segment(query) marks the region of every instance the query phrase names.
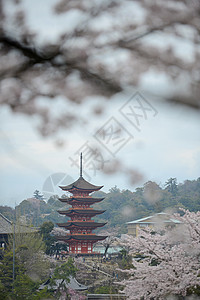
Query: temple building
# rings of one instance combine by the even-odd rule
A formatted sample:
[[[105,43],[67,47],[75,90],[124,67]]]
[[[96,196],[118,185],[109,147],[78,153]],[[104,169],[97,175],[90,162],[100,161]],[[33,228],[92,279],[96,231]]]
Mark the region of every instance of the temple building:
[[[72,206],[69,209],[64,211],[62,210],[57,212],[63,215],[67,216],[71,219],[64,223],[58,223],[57,225],[66,229],[70,232],[65,234],[67,235],[63,237],[57,237],[57,239],[66,242],[69,246],[69,253],[82,254],[96,254],[93,251],[93,245],[100,240],[104,240],[107,236],[99,236],[93,233],[93,230],[99,227],[103,227],[106,223],[97,223],[91,218],[106,211],[102,210],[96,210],[91,207],[94,203],[100,202],[105,198],[97,198],[93,197],[90,194],[101,189],[104,186],[96,186],[90,183],[83,178],[82,173],[82,155],[81,153],[80,162],[80,176],[78,180],[66,186],[59,186],[64,191],[70,192],[72,194],[70,197],[60,198],[59,200]]]
[[[126,223],[128,228],[128,234],[133,236],[136,237],[138,236],[139,230],[139,229],[143,229],[146,227],[148,227],[154,230],[155,231],[163,227],[173,227],[182,224],[181,221],[178,220],[169,214],[162,212],[155,214],[155,215],[143,218],[132,221]]]

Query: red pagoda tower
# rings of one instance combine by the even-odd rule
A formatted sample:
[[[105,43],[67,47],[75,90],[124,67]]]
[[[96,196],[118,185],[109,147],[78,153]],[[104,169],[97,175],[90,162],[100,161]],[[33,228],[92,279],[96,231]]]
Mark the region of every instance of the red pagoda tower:
[[[100,190],[103,186],[96,186],[91,184],[83,178],[82,173],[82,154],[81,152],[80,163],[80,176],[78,180],[66,186],[60,186],[61,190],[70,192],[73,196],[58,199],[62,202],[70,204],[72,207],[65,211],[57,211],[61,214],[70,217],[71,220],[69,220],[65,223],[57,223],[58,226],[66,229],[71,232],[64,237],[57,237],[57,239],[66,242],[69,246],[69,253],[84,254],[95,254],[93,251],[93,245],[97,242],[106,238],[106,236],[101,236],[95,235],[92,231],[97,228],[105,225],[107,223],[98,223],[91,219],[96,215],[106,212],[102,210],[95,210],[90,206],[93,204],[101,201],[105,198],[93,198],[90,194],[93,192]]]

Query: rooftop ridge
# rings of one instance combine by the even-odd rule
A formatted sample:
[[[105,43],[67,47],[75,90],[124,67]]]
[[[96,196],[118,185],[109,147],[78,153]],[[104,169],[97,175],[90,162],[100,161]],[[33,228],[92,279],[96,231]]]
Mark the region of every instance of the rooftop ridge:
[[[3,218],[12,225],[14,223],[11,221],[7,218],[1,213],[0,212],[0,216]]]

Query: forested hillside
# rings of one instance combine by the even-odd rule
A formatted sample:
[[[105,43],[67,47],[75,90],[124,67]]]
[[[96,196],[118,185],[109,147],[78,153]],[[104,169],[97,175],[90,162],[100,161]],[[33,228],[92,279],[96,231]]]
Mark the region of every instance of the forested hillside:
[[[180,207],[188,209],[191,211],[196,211],[200,210],[200,178],[192,181],[187,180],[183,183],[177,184],[175,178],[170,178],[162,188],[154,182],[148,181],[150,182],[145,183],[143,187],[138,188],[133,192],[126,190],[121,191],[116,187],[110,189],[109,193],[105,194],[101,192],[96,193],[97,196],[104,196],[105,200],[97,205],[96,207],[107,210],[104,214],[96,217],[98,221],[103,219],[108,222],[108,226],[112,227],[115,226],[120,225],[122,232],[125,232],[125,222],[141,218],[161,211],[178,212]]]
[[[100,191],[95,193],[95,197],[105,197],[105,200],[95,205],[94,208],[106,210],[105,213],[95,218],[96,221],[104,221],[108,223],[106,227],[120,226],[122,232],[126,232],[125,223],[129,221],[153,214],[154,213],[168,210],[169,211],[178,211],[179,206],[193,211],[200,211],[200,178],[191,181],[187,180],[183,183],[177,184],[176,178],[170,178],[162,187],[155,183],[150,181],[145,183],[143,187],[139,187],[133,192],[129,190],[119,190],[116,186],[110,189],[108,193],[105,193]],[[58,200],[58,196],[52,196],[46,203],[44,200],[32,198],[22,201],[16,208],[16,216],[25,222],[38,226],[46,221],[59,222],[63,222],[67,218],[60,215],[56,210],[67,208]],[[1,213],[12,221],[14,218],[15,212],[12,208],[5,206],[0,206],[0,213]]]

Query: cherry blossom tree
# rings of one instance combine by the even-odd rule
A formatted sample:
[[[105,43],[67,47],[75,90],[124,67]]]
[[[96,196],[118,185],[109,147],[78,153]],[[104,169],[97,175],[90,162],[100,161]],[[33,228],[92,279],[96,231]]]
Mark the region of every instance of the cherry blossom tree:
[[[72,289],[68,288],[68,294],[70,295],[70,299],[73,300],[85,300],[88,298],[84,295],[83,295],[76,291]],[[64,299],[66,299],[65,297]]]
[[[100,235],[107,236],[107,238],[106,239],[99,242],[98,243],[99,245],[103,245],[105,250],[104,251],[104,256],[106,256],[109,248],[112,246],[116,245],[116,244],[118,240],[117,236],[119,231],[119,228],[118,227],[114,227],[116,228],[106,229],[101,231],[100,234]]]
[[[184,211],[184,215],[182,217],[176,213],[176,219],[178,218],[182,223],[173,228],[162,227],[159,224],[159,228],[152,233],[152,229],[148,228],[141,230],[138,238],[133,238],[129,236],[124,236],[124,243],[130,246],[130,253],[134,254],[139,253],[142,257],[140,261],[133,259],[133,264],[134,268],[128,271],[130,276],[128,280],[125,280],[121,283],[125,286],[124,291],[129,299],[135,300],[144,299],[182,299],[187,296],[196,294],[200,296],[200,212],[194,213],[195,212]]]

